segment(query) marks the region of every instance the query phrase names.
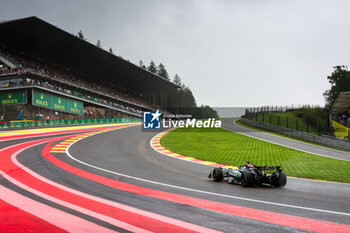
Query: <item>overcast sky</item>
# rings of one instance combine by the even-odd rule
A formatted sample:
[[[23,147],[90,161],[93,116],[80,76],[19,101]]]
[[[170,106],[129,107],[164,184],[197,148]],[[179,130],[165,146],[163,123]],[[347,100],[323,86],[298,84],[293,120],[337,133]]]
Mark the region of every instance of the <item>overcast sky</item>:
[[[90,42],[95,43],[99,38],[104,49],[112,47],[114,52],[136,64],[142,59],[147,66],[152,59],[156,64],[163,63],[172,77],[177,73],[186,85],[191,88],[198,104],[208,104],[215,107],[229,107],[302,104],[324,104],[323,92],[331,87],[327,80],[327,75],[331,74],[335,65],[348,65],[350,60],[350,18],[349,13],[350,1],[294,0],[287,1],[261,0],[196,0],[152,0],[126,1],[108,0],[101,1],[89,0],[60,1],[48,0],[0,0],[0,20],[7,20],[35,15],[73,34],[81,30]]]

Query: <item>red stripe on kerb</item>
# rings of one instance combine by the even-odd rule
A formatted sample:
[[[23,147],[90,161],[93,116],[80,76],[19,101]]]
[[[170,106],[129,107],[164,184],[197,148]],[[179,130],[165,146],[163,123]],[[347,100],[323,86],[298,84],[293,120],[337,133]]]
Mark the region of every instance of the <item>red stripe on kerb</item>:
[[[221,164],[215,163],[214,164],[210,164],[210,166],[221,167],[226,166],[230,166],[228,165]]]
[[[91,232],[101,232],[110,233],[115,232],[107,228],[98,225],[76,216],[54,208],[31,199],[15,192],[0,185],[0,197],[4,200],[10,204],[22,209],[22,211],[29,212],[38,218],[43,219],[49,223],[57,227],[65,230],[69,232],[84,233]],[[49,232],[50,227],[54,232],[58,230],[53,227],[48,226],[49,228],[48,230],[44,230],[44,232]],[[7,228],[11,231],[13,229]]]
[[[47,222],[14,206],[9,204],[1,199],[0,201],[0,210],[1,214],[0,221],[0,232],[40,232],[54,232],[52,233],[61,232],[68,232]]]
[[[67,164],[51,155],[49,152],[50,147],[46,146],[43,151],[43,154],[46,158],[57,166],[74,174],[117,189],[145,196],[148,196],[178,203],[196,207],[233,215],[250,219],[286,226],[294,228],[318,232],[323,232],[327,233],[332,232],[350,232],[350,225],[331,222],[296,216],[271,212],[262,210],[227,204],[181,195],[141,187],[121,182],[94,174]]]
[[[188,156],[184,156],[182,155],[177,154],[172,157],[181,158],[186,158]]]
[[[203,160],[197,159],[193,159],[190,161],[195,162],[203,162]]]
[[[167,155],[174,155],[176,153],[168,151],[164,151],[163,153]]]

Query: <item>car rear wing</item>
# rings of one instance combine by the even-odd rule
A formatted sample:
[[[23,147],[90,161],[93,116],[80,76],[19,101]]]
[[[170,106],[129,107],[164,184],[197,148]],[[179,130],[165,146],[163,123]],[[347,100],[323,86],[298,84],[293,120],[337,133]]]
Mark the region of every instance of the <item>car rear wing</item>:
[[[274,169],[279,170],[280,170],[280,166],[270,166],[264,165],[266,166],[256,166],[256,168],[263,170],[276,170]]]
[[[262,166],[255,166],[254,164],[255,168],[257,168],[261,170],[276,170],[274,169],[278,170],[282,170],[280,168],[280,166],[266,166],[268,165]],[[238,167],[237,165],[238,169],[242,169],[245,165],[238,165]]]

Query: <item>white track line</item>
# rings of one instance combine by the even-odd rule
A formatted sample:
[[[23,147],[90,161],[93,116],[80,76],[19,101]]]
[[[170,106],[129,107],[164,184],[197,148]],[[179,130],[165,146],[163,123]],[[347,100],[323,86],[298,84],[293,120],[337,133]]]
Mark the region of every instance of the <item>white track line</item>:
[[[106,172],[112,174],[132,179],[153,184],[182,190],[188,191],[205,194],[215,196],[223,197],[227,198],[240,200],[252,202],[265,204],[278,206],[281,207],[286,207],[290,208],[306,210],[331,214],[350,216],[350,213],[341,212],[326,210],[307,207],[293,205],[278,203],[247,198],[216,193],[200,190],[194,189],[163,183],[158,182],[145,179],[124,174],[112,171],[92,165],[90,164],[77,159],[70,154],[69,151],[70,147],[82,139],[79,140],[73,143],[67,148],[66,152],[68,156],[69,157],[75,161],[87,166]],[[86,136],[84,139],[87,138]],[[118,129],[121,130],[123,129]]]

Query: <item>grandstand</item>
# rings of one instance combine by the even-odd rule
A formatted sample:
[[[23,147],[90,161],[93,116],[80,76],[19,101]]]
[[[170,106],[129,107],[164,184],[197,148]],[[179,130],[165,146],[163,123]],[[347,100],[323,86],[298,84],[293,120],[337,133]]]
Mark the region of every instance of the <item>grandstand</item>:
[[[337,137],[344,139],[349,139],[350,125],[350,92],[341,92],[338,96],[336,100],[333,104],[330,111],[330,120],[331,120],[334,131],[334,135]]]
[[[166,112],[170,108],[171,102],[170,98],[180,87],[168,81],[96,46],[48,23],[36,17],[29,17],[0,23],[0,99],[2,106],[2,120],[45,118],[76,119],[86,118],[141,117],[143,111],[158,109]]]

